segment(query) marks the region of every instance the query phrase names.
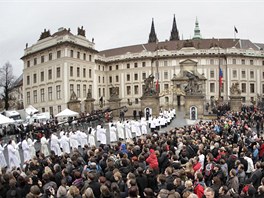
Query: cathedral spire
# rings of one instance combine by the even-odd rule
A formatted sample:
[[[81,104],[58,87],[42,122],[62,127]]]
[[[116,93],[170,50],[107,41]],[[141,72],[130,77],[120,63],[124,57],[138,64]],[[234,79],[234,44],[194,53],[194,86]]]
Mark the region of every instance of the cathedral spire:
[[[172,28],[171,32],[170,41],[175,40],[179,40],[179,35],[176,23],[175,15],[174,15]]]
[[[151,31],[150,31],[148,43],[151,43],[156,42],[154,43],[158,42],[157,36],[155,32],[154,21],[154,19],[152,18]]]
[[[200,31],[199,25],[197,17],[196,18],[194,33],[193,39],[202,39],[202,37]]]

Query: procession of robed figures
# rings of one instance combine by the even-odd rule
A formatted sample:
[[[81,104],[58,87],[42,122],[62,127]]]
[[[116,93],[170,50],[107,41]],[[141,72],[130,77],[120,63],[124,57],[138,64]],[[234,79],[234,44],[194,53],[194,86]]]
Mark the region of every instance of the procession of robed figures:
[[[105,125],[99,125],[95,128],[89,127],[86,132],[79,130],[73,130],[56,132],[51,134],[50,137],[42,136],[40,140],[40,149],[38,152],[36,149],[35,144],[38,140],[34,140],[29,137],[25,137],[22,141],[17,143],[13,140],[9,140],[8,144],[2,145],[2,142],[0,145],[0,168],[7,167],[10,169],[21,167],[35,157],[37,152],[41,153],[46,157],[50,155],[50,151],[54,151],[55,155],[60,156],[64,154],[69,154],[76,149],[82,148],[82,150],[86,146],[90,147],[102,144],[104,145],[109,143],[114,144],[120,141],[128,141],[135,137],[139,137],[145,135],[151,131],[152,132],[161,128],[168,126],[176,115],[175,109],[168,111],[164,110],[159,116],[155,117],[150,116],[148,120],[141,118],[141,120],[128,120],[113,122],[109,122],[109,127],[105,127]],[[5,158],[4,151],[7,148],[7,159]],[[20,154],[20,148],[23,156],[23,160],[21,159]],[[109,132],[109,140],[108,142],[106,132]]]

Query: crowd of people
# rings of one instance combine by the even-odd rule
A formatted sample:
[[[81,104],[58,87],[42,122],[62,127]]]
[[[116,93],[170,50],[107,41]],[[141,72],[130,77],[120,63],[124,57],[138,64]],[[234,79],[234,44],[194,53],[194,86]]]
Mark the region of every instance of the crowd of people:
[[[234,112],[228,111],[223,115],[212,121],[201,121],[195,125],[176,128],[172,127],[163,133],[158,132],[159,128],[168,125],[175,116],[175,114],[162,113],[159,118],[151,118],[147,121],[129,121],[130,125],[126,125],[127,121],[109,124],[110,143],[105,139],[106,130],[100,125],[95,128],[89,128],[87,133],[79,131],[60,131],[59,135],[51,134],[49,143],[48,137],[42,137],[40,151],[31,150],[27,140],[23,140],[21,144],[25,161],[22,167],[18,164],[9,165],[7,169],[5,164],[1,163],[0,184],[0,197],[22,197],[85,198],[135,198],[139,197],[154,198],[190,198],[194,197],[203,198],[255,197],[257,198],[264,197],[264,154],[263,127],[263,112],[255,108],[244,107],[240,112]],[[29,152],[25,154],[23,147],[29,146]],[[12,151],[12,141],[7,146],[8,150]],[[169,120],[167,115],[173,115]],[[4,158],[0,156],[0,162]],[[1,152],[4,147],[0,147]]]

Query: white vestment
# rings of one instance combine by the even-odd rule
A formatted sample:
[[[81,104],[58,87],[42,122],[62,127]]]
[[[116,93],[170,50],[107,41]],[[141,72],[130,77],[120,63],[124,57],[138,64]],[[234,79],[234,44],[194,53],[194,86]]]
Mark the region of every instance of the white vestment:
[[[24,162],[29,161],[31,158],[30,152],[30,148],[26,139],[25,138],[22,142],[22,147],[24,159]]]
[[[126,139],[132,139],[131,127],[131,123],[128,121],[126,121],[125,124],[125,129]]]
[[[116,132],[117,130],[115,126],[113,125],[114,126],[110,126],[110,142],[112,143],[113,142],[117,142],[117,136]]]
[[[132,119],[131,124],[131,131],[132,133],[136,133],[137,131],[137,126],[136,121],[133,121]]]
[[[55,154],[55,155],[60,156],[61,156],[62,153],[59,145],[59,140],[57,136],[53,134],[51,136],[51,142],[50,146],[51,150],[53,150]]]
[[[148,124],[145,119],[146,118],[142,118],[141,121],[141,130],[142,134],[145,134],[143,135],[147,134],[147,126]]]
[[[32,159],[35,155],[36,157],[36,152],[34,144],[35,144],[30,137],[29,139],[28,137],[27,141],[29,146],[29,150],[31,158]]]
[[[60,144],[63,152],[69,154],[70,154],[70,150],[69,139],[66,135],[62,135],[60,140]]]
[[[50,153],[49,152],[48,145],[49,143],[45,136],[44,135],[41,139],[41,151],[44,155],[46,158]]]
[[[92,128],[90,133],[88,137],[88,143],[90,147],[92,146],[96,146],[95,139],[95,133],[96,133],[95,129]]]
[[[88,145],[88,138],[87,140],[88,137],[86,133],[82,132],[80,132],[81,138],[81,148],[84,148],[85,145]]]
[[[21,142],[17,144],[14,140],[12,140],[12,144],[15,149],[16,155],[19,161],[19,164],[21,164],[21,159],[19,151],[19,146]]]
[[[117,125],[118,138],[123,139],[125,139],[124,132],[124,124],[120,122],[117,122],[117,123],[116,127]]]
[[[16,151],[16,150],[12,144],[8,144],[7,149],[8,150],[9,166],[12,170],[13,167],[20,167],[20,162],[17,156]]]
[[[141,131],[141,127],[139,121],[135,121],[136,129],[136,136],[138,137],[142,135]]]
[[[3,148],[1,144],[0,145],[0,167],[3,168],[7,166],[6,159],[5,161],[4,152],[3,154],[4,150],[4,146]]]
[[[78,138],[76,134],[75,133],[71,133],[70,136],[70,146],[72,147],[72,151],[75,147],[77,150],[79,145],[78,142]]]
[[[99,128],[97,132],[98,134],[99,132],[99,139],[97,139],[98,142],[99,140],[101,144],[106,144],[106,129],[102,128]]]

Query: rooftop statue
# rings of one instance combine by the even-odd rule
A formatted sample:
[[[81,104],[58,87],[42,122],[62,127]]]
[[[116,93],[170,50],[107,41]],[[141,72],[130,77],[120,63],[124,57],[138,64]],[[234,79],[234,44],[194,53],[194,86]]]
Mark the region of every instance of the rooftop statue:
[[[241,94],[241,90],[239,88],[239,84],[237,81],[235,84],[234,82],[230,88],[230,94],[233,95],[240,95]]]

